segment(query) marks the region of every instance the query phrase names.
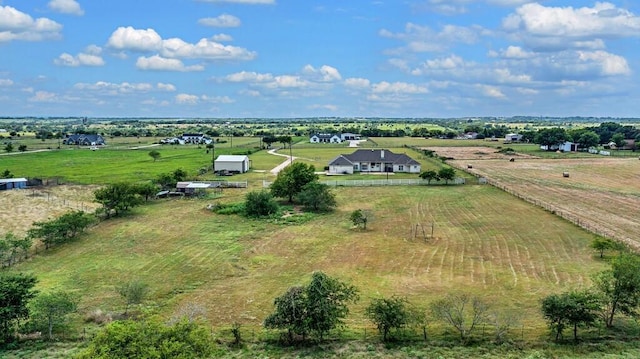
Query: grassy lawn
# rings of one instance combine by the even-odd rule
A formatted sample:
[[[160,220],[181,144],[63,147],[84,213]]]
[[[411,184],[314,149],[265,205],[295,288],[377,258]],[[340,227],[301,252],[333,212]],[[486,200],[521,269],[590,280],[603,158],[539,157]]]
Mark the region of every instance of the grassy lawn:
[[[364,316],[364,309],[371,298],[398,294],[421,306],[450,292],[466,292],[478,295],[502,310],[521,312],[526,330],[540,334],[544,326],[539,314],[539,299],[547,294],[588,285],[590,275],[604,268],[588,247],[592,235],[556,217],[489,186],[433,186],[427,187],[365,188],[336,189],[340,206],[335,213],[323,215],[304,225],[285,226],[231,216],[216,215],[203,209],[209,200],[168,200],[137,208],[130,216],[101,223],[78,241],[55,249],[18,266],[16,270],[36,273],[40,280],[39,289],[64,288],[81,294],[83,311],[95,310],[120,311],[123,306],[113,287],[126,279],[139,278],[151,285],[151,298],[144,307],[168,317],[181,306],[194,302],[207,308],[208,321],[216,326],[228,326],[236,320],[249,328],[260,328],[263,319],[272,309],[273,299],[290,286],[306,282],[313,270],[321,270],[355,284],[361,291],[362,300],[354,307],[348,323],[351,328],[371,328]],[[349,213],[358,207],[370,211],[372,219],[367,231],[353,230],[348,220]],[[240,201],[244,192],[228,189],[223,200]],[[433,223],[434,237],[425,239],[422,229],[429,235]]]

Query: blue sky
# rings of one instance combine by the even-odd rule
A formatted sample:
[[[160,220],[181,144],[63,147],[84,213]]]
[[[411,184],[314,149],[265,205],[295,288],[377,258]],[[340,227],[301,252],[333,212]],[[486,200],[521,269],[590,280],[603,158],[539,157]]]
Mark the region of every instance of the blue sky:
[[[322,0],[28,0],[0,0],[0,116],[172,117],[240,118],[245,117],[446,117],[527,115],[536,116],[594,116],[639,117],[640,87],[640,2],[633,0],[602,2],[585,1],[469,0]]]

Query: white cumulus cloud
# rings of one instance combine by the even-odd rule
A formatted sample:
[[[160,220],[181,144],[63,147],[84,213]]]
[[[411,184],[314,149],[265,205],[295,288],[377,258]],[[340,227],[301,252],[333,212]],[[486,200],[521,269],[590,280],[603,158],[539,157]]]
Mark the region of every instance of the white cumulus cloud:
[[[51,0],[48,4],[48,6],[51,10],[62,13],[76,15],[80,16],[84,15],[84,11],[76,0]]]
[[[62,25],[48,18],[40,18],[34,19],[29,15],[9,6],[0,6],[0,42],[6,42],[18,40],[27,41],[41,41],[51,39],[58,39],[61,35]]]
[[[237,17],[232,15],[226,14],[221,14],[220,16],[214,17],[203,18],[197,21],[198,23],[205,26],[214,27],[223,27],[227,28],[232,27],[239,27],[241,24],[241,20]]]
[[[200,65],[196,65],[186,66],[180,59],[165,58],[158,55],[155,55],[150,57],[139,57],[136,62],[136,67],[142,70],[165,71],[192,72],[190,71],[204,71],[204,66]]]
[[[75,67],[84,66],[103,66],[105,63],[104,59],[101,56],[102,49],[95,45],[90,45],[82,52],[74,56],[70,54],[66,53],[61,54],[58,58],[54,59],[54,64],[61,66]]]

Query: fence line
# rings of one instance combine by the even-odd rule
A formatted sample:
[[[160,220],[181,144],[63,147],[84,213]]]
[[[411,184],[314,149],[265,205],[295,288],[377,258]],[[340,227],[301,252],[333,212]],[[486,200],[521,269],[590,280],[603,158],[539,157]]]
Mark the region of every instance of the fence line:
[[[384,186],[422,186],[440,184],[445,184],[445,182],[432,180],[431,182],[421,179],[382,179],[378,180],[336,180],[318,181],[322,184],[332,187],[361,187]],[[461,185],[466,183],[465,178],[456,178],[453,180],[447,184]],[[263,180],[263,187],[268,188],[273,182]]]

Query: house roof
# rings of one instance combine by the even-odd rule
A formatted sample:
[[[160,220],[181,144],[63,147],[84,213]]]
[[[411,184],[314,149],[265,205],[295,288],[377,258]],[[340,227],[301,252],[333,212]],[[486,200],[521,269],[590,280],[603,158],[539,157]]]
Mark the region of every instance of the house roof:
[[[244,159],[248,159],[248,156],[244,155],[219,155],[215,161],[216,162],[242,162],[246,160]]]
[[[0,179],[0,183],[11,183],[21,182],[25,182],[29,181],[25,178],[9,178],[5,179]]]
[[[344,154],[335,158],[329,165],[340,165],[333,162],[336,161],[343,161],[339,158],[344,158],[352,164],[356,162],[380,162],[397,164],[408,165],[419,165],[419,163],[407,155],[405,154],[396,154],[389,150],[381,149],[359,149],[350,154]]]
[[[339,138],[340,136],[336,134],[315,134],[310,137],[317,137],[321,139],[326,138],[324,139],[329,139],[333,137],[337,137]]]
[[[343,155],[339,155],[331,161],[330,161],[329,165],[332,166],[353,166],[353,162],[352,162]]]
[[[89,142],[96,142],[103,141],[103,137],[101,135],[95,134],[76,134],[67,136],[68,141],[69,140],[76,141],[82,141],[86,140]]]

